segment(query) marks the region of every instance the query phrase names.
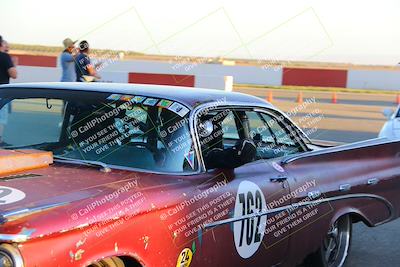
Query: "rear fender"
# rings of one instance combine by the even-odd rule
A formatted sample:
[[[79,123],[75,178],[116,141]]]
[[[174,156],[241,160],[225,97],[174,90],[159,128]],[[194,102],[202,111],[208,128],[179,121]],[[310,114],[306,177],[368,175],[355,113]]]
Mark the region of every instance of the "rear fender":
[[[349,214],[351,218],[353,223],[355,223],[361,221],[366,225],[369,227],[374,227],[375,225],[369,217],[369,216],[362,211],[358,209],[350,207],[345,207],[347,208],[342,208],[336,211],[334,216],[331,218],[330,225],[332,225],[340,218]]]

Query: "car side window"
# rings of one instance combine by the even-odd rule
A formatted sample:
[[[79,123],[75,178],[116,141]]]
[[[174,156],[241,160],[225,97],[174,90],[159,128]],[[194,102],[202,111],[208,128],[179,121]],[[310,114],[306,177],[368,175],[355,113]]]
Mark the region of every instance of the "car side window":
[[[222,150],[234,146],[239,139],[240,139],[238,131],[238,128],[236,124],[235,115],[233,111],[228,109],[226,110],[211,111],[201,117],[199,121],[201,150],[204,156],[210,151],[214,149],[220,149]]]
[[[222,134],[223,144],[225,148],[231,146],[232,146],[240,139],[237,124],[236,126],[235,115],[233,111],[230,111],[223,121],[222,119],[221,126]]]
[[[286,128],[283,122],[269,114],[252,111],[246,113],[249,120],[250,131],[250,135],[257,147],[257,159],[268,159],[297,153],[303,151],[303,149],[297,142],[294,137],[293,132]]]
[[[257,154],[254,160],[274,158],[297,153],[304,151],[303,147],[296,140],[295,135],[288,126],[274,116],[263,112],[249,111],[238,109],[227,109],[223,110],[215,110],[202,115],[199,121],[199,132],[201,149],[206,165],[212,165],[212,163],[207,161],[212,153],[229,149],[237,145],[240,140],[249,139],[253,140],[257,148]]]

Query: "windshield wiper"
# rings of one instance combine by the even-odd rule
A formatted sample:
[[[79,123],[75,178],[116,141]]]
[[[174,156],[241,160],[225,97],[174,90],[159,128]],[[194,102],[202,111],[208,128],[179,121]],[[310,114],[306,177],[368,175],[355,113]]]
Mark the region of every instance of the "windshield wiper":
[[[105,172],[106,173],[111,172],[111,168],[105,163],[100,161],[95,161],[89,160],[77,159],[65,157],[54,155],[53,157],[55,162],[65,163],[78,164],[88,166],[101,167],[100,170],[101,172]]]

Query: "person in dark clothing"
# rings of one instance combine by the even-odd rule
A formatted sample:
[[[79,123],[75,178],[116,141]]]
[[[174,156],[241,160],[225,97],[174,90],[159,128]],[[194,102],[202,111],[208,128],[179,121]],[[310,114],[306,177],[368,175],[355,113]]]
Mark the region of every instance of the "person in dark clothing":
[[[8,44],[4,41],[0,35],[0,85],[5,84],[9,84],[10,78],[17,79],[17,71],[12,59],[8,53]],[[3,135],[5,126],[8,121],[9,105],[4,105],[0,110],[0,147],[3,147],[9,145],[3,141]]]
[[[76,80],[78,82],[91,82],[95,80],[96,79],[100,79],[101,77],[97,74],[96,69],[97,66],[93,66],[90,59],[89,54],[89,45],[87,41],[81,41],[79,44],[79,49],[80,53],[76,56],[75,60]]]
[[[10,78],[15,79],[17,78],[17,71],[12,60],[12,59],[9,54],[4,52],[5,46],[3,46],[3,41],[4,41],[0,36],[0,84],[8,84],[10,80]]]
[[[7,41],[5,40],[3,40],[2,43],[3,44],[2,47],[2,52],[7,53],[9,53],[9,45]]]

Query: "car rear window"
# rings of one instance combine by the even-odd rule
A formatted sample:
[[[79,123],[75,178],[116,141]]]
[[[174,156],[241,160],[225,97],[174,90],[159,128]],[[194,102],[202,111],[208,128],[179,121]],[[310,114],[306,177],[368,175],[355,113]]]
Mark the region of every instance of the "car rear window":
[[[189,129],[188,108],[173,100],[143,96],[90,92],[79,92],[55,90],[27,90],[20,89],[18,93],[3,89],[0,93],[0,124],[2,128],[0,147],[4,149],[25,148],[32,148],[52,151],[55,155],[73,159],[100,161],[106,164],[140,169],[157,172],[182,173],[194,172],[197,168],[197,162]]]

